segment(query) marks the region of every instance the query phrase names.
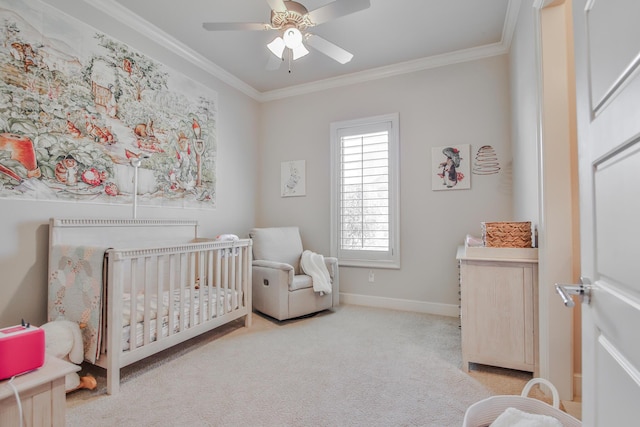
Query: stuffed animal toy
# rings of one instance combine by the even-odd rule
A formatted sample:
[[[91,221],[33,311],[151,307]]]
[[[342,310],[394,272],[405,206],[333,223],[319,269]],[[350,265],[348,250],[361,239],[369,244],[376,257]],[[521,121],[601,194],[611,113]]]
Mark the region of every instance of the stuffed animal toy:
[[[76,364],[81,364],[84,358],[83,340],[79,325],[75,322],[67,320],[56,320],[45,324],[41,326],[45,333],[45,351],[48,355]],[[68,392],[81,388],[94,389],[96,386],[96,379],[90,375],[81,377],[75,371],[66,375],[65,380],[65,390]]]
[[[216,237],[217,242],[218,241],[235,241],[239,240],[239,237],[237,235],[233,234],[221,234]]]

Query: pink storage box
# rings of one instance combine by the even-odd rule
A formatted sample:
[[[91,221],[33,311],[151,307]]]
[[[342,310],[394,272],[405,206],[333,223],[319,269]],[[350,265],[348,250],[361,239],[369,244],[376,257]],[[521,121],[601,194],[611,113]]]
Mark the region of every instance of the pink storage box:
[[[44,330],[34,326],[27,327],[20,325],[0,329],[0,380],[6,379],[38,368],[44,364],[45,348],[45,337]]]

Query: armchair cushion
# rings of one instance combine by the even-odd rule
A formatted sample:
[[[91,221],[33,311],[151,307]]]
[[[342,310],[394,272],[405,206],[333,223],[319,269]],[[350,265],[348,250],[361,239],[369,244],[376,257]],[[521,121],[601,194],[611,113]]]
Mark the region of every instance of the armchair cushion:
[[[312,288],[313,286],[313,282],[311,276],[302,274],[294,276],[292,283],[289,286],[289,291],[293,291],[301,289]]]
[[[255,228],[250,231],[249,235],[253,240],[253,258],[256,260],[262,260],[275,261],[288,264],[293,267],[295,276],[301,274],[300,265],[300,258],[303,252],[303,248],[298,227],[274,227],[270,228]]]

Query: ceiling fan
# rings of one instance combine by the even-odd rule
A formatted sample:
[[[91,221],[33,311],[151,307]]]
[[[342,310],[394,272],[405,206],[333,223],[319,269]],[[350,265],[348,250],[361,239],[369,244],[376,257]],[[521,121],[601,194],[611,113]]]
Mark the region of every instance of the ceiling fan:
[[[319,36],[308,32],[308,29],[326,22],[370,7],[370,0],[336,0],[311,11],[301,4],[292,0],[266,0],[272,9],[270,23],[208,22],[203,24],[203,28],[210,31],[259,30],[280,30],[280,35],[267,45],[277,61],[271,61],[266,67],[271,69],[278,68],[284,59],[285,49],[288,49],[289,58],[295,60],[308,54],[309,52],[304,43],[342,64],[346,64],[353,58],[353,54]]]

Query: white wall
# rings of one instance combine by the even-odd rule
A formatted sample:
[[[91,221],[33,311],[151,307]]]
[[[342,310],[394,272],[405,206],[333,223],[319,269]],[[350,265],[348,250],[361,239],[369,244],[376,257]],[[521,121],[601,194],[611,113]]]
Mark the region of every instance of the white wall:
[[[375,283],[368,283],[368,269],[340,267],[341,292],[348,301],[454,315],[458,312],[458,272],[455,258],[457,245],[462,244],[467,233],[481,235],[481,221],[512,220],[511,170],[504,168],[500,174],[484,176],[471,175],[471,190],[431,191],[430,148],[452,144],[471,144],[472,159],[479,147],[491,144],[496,150],[503,168],[511,163],[508,56],[500,56],[447,66],[270,102],[262,105],[261,143],[260,148],[257,223],[261,226],[298,225],[307,248],[328,255],[330,242],[330,163],[329,126],[331,122],[396,112],[400,113],[401,211],[401,270],[375,270]],[[280,163],[289,160],[306,160],[306,197],[280,198]]]
[[[538,143],[539,131],[538,92],[539,88],[536,55],[536,43],[534,27],[534,10],[529,1],[524,1],[521,6],[511,45],[510,54],[511,105],[512,113],[513,190],[514,220],[523,221],[532,221],[534,226],[539,225],[539,164]]]
[[[201,236],[213,236],[222,233],[232,233],[244,235],[255,222],[254,215],[256,211],[255,195],[259,113],[259,103],[181,58],[157,43],[114,21],[104,14],[96,11],[83,2],[55,0],[55,4],[63,10],[110,36],[123,42],[162,63],[217,91],[219,104],[218,115],[217,209],[210,210],[138,207],[138,218],[179,218],[199,220]],[[131,218],[132,210],[130,206],[120,206],[57,202],[41,202],[0,199],[1,226],[0,235],[0,327],[16,324],[22,318],[34,324],[46,322],[48,231],[48,221],[50,217],[68,217]]]

